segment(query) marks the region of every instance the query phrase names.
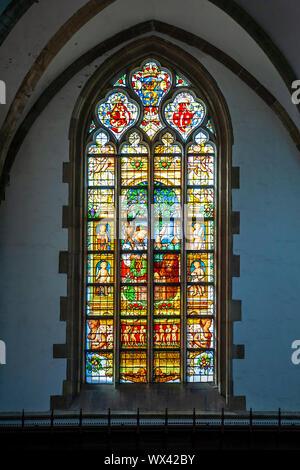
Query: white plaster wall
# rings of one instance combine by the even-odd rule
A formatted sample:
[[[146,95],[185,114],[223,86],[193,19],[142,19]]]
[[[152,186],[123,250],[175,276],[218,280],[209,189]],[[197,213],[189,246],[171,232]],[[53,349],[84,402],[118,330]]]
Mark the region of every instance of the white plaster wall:
[[[118,32],[137,23],[152,19],[160,20],[187,30],[207,40],[238,61],[264,85],[281,103],[300,128],[299,114],[291,102],[290,94],[275,68],[253,39],[236,23],[224,12],[206,0],[187,0],[183,2],[179,0],[117,0],[97,15],[76,33],[53,60],[29,99],[23,117],[34,103],[48,84],[71,63],[82,54],[98,43]],[[30,68],[42,49],[56,32],[79,8],[85,4],[87,0],[50,0],[42,0],[32,6],[22,17],[9,35],[0,50],[0,78],[7,82],[7,106],[0,107],[0,125],[2,125],[14,96]]]
[[[34,100],[51,81],[79,56],[104,40],[123,30],[142,22],[153,19],[159,20],[186,30],[206,40],[226,53],[242,65],[251,73],[277,98],[300,127],[300,118],[296,108],[291,102],[290,94],[277,71],[266,55],[244,29],[239,26],[232,18],[207,0],[187,0],[183,2],[179,0],[124,0],[117,0],[93,18],[77,32],[54,59],[41,79],[35,93],[28,104],[27,111]]]
[[[228,103],[233,123],[235,142],[233,150],[233,164],[241,167],[241,189],[233,192],[233,209],[241,211],[241,235],[235,236],[234,251],[241,256],[241,278],[234,281],[234,298],[242,299],[243,310],[241,323],[235,326],[235,344],[246,344],[246,359],[234,361],[234,386],[236,395],[246,395],[248,408],[265,410],[279,408],[299,411],[300,366],[292,366],[290,345],[300,329],[298,300],[300,265],[299,234],[300,162],[299,155],[283,126],[266,105],[244,84],[223,66],[205,55],[198,56],[192,48],[186,48],[188,52],[193,53],[215,78]],[[60,394],[65,373],[65,360],[52,359],[52,343],[63,343],[65,339],[65,325],[59,322],[59,297],[66,294],[66,277],[58,273],[58,251],[67,249],[67,232],[61,228],[62,205],[67,204],[67,185],[62,184],[62,163],[68,160],[68,129],[73,108],[83,85],[101,59],[83,70],[59,92],[34,125],[21,148],[11,174],[11,183],[6,193],[6,199],[0,207],[1,284],[0,289],[0,338],[7,343],[7,364],[0,367],[0,411],[45,410],[49,409],[50,395]]]
[[[7,107],[0,106],[0,124],[2,125],[10,104],[27,73],[40,53],[47,43],[60,27],[81,7],[86,3],[86,0],[50,0],[41,0],[37,3],[34,3],[23,15],[6,38],[0,49],[0,78],[6,82],[7,86]]]

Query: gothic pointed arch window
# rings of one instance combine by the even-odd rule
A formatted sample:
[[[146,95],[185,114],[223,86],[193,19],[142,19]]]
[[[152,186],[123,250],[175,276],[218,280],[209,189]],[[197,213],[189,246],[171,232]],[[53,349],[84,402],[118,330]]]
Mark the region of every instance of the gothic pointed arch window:
[[[84,292],[82,306],[82,320],[84,324],[84,382],[93,384],[196,383],[217,383],[219,358],[218,343],[218,258],[217,230],[218,190],[218,137],[209,106],[199,89],[179,71],[151,57],[145,59],[139,66],[126,70],[112,81],[105,95],[99,97],[86,131],[84,203]]]

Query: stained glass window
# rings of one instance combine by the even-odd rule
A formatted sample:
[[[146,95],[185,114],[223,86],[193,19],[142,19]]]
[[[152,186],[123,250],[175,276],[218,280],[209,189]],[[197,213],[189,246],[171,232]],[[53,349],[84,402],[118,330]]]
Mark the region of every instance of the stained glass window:
[[[85,243],[84,247],[86,272],[84,309],[86,382],[100,384],[123,383],[187,383],[216,382],[216,327],[217,323],[216,294],[216,133],[209,110],[201,94],[196,92],[190,80],[182,77],[181,73],[152,59],[147,59],[139,67],[125,71],[113,80],[106,96],[100,96],[87,132],[86,161],[86,202]]]

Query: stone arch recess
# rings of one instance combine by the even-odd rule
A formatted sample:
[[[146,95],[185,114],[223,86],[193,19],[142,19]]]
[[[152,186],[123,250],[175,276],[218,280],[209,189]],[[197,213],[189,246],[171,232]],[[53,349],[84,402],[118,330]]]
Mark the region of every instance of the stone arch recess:
[[[153,36],[134,42],[120,50],[107,60],[102,65],[87,82],[76,103],[71,121],[69,134],[70,142],[70,162],[64,164],[63,181],[69,184],[69,205],[63,208],[63,227],[68,228],[69,250],[65,252],[60,252],[59,272],[67,275],[67,297],[61,298],[61,320],[66,322],[67,344],[54,345],[54,357],[67,359],[67,378],[64,382],[62,396],[51,397],[51,408],[69,408],[79,407],[89,411],[99,411],[99,402],[102,408],[121,409],[121,402],[132,404],[127,406],[143,408],[143,403],[149,403],[148,407],[153,410],[155,403],[159,403],[162,408],[172,400],[175,409],[184,411],[185,404],[203,410],[219,411],[224,407],[230,409],[245,409],[245,397],[234,397],[232,377],[232,359],[243,358],[244,350],[243,345],[233,345],[233,322],[241,319],[241,302],[231,300],[232,278],[239,276],[239,257],[232,255],[232,233],[239,233],[239,213],[231,213],[231,189],[238,188],[238,168],[231,167],[231,152],[233,137],[230,116],[225,100],[214,79],[196,59],[178,47],[162,39]],[[218,329],[219,354],[218,359],[218,387],[189,387],[183,384],[176,387],[176,400],[174,394],[175,387],[164,386],[164,396],[160,393],[161,389],[154,386],[126,386],[121,389],[117,386],[88,386],[81,383],[82,342],[81,299],[82,294],[78,286],[82,285],[82,266],[81,257],[82,235],[81,231],[83,169],[82,158],[89,115],[89,110],[93,108],[99,96],[105,95],[109,78],[114,78],[126,66],[134,67],[148,56],[155,58],[180,70],[200,89],[214,119],[220,145],[218,150],[219,162],[219,201],[222,201],[218,211],[219,239],[218,237],[219,269],[217,276],[218,288],[218,304],[220,309]]]

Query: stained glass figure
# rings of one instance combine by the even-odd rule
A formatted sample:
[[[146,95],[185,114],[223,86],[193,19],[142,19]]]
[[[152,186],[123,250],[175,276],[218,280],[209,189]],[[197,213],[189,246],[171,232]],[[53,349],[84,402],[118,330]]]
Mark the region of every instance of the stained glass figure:
[[[216,247],[216,182],[217,156],[216,137],[213,122],[203,101],[192,89],[192,84],[177,71],[173,72],[153,59],[148,59],[138,68],[124,71],[112,85],[105,98],[101,97],[90,123],[86,146],[86,222],[84,235],[86,287],[85,310],[85,341],[86,383],[111,384],[116,376],[121,383],[131,384],[157,383],[215,383],[216,346],[215,331],[217,321],[215,273]]]
[[[187,274],[188,282],[199,283],[210,282],[214,282],[213,257],[213,253],[188,253],[187,258]],[[198,285],[198,290],[203,296],[203,290],[201,285]]]
[[[194,221],[193,219],[187,219],[186,236],[187,241],[186,245],[189,250],[214,250],[214,220],[205,220],[198,217],[198,219]]]
[[[213,124],[212,123],[210,119],[208,119],[206,126],[208,130],[214,134],[215,133]]]
[[[180,316],[181,312],[181,306],[180,285],[160,286],[155,285],[154,288],[154,316]],[[161,294],[163,290],[163,295]]]
[[[99,122],[112,132],[118,140],[126,130],[135,124],[138,118],[139,113],[139,109],[136,103],[135,103],[123,92],[116,91],[108,95],[106,99],[99,102],[98,108],[97,106]]]
[[[114,232],[115,232],[114,228],[115,222],[112,220],[103,220],[102,222],[100,218],[100,220],[89,222],[88,223],[87,249],[91,251],[109,251],[113,250],[114,246],[114,239],[115,241]]]
[[[123,250],[146,250],[148,245],[148,227],[147,220],[143,220],[139,219],[138,222],[132,221],[128,221],[122,222],[121,227],[121,242]]]
[[[138,283],[147,282],[147,253],[141,254],[121,254],[121,278],[123,283]]]
[[[158,283],[179,282],[180,278],[180,255],[172,253],[160,253],[154,255],[154,280]],[[167,301],[170,294],[171,296],[172,290],[167,294],[165,290],[162,290],[161,293],[164,296],[167,295],[166,299],[162,298]],[[173,292],[177,292],[175,289]]]
[[[205,106],[203,102],[195,99],[195,98],[191,92],[178,92],[172,101],[165,105],[164,110],[165,118],[168,124],[178,132],[185,141],[193,130],[197,128],[203,121],[205,114]]]
[[[147,315],[147,286],[126,285],[121,287],[121,316],[139,316],[139,317]]]
[[[93,319],[91,318],[87,320],[87,349],[97,350],[102,349],[108,349],[113,350],[113,319]]]
[[[87,279],[88,283],[96,283],[102,285],[99,288],[99,292],[104,294],[105,292],[109,291],[109,288],[104,288],[103,284],[113,283],[114,279],[114,259],[113,254],[88,254],[88,269],[87,271],[88,275]]]

